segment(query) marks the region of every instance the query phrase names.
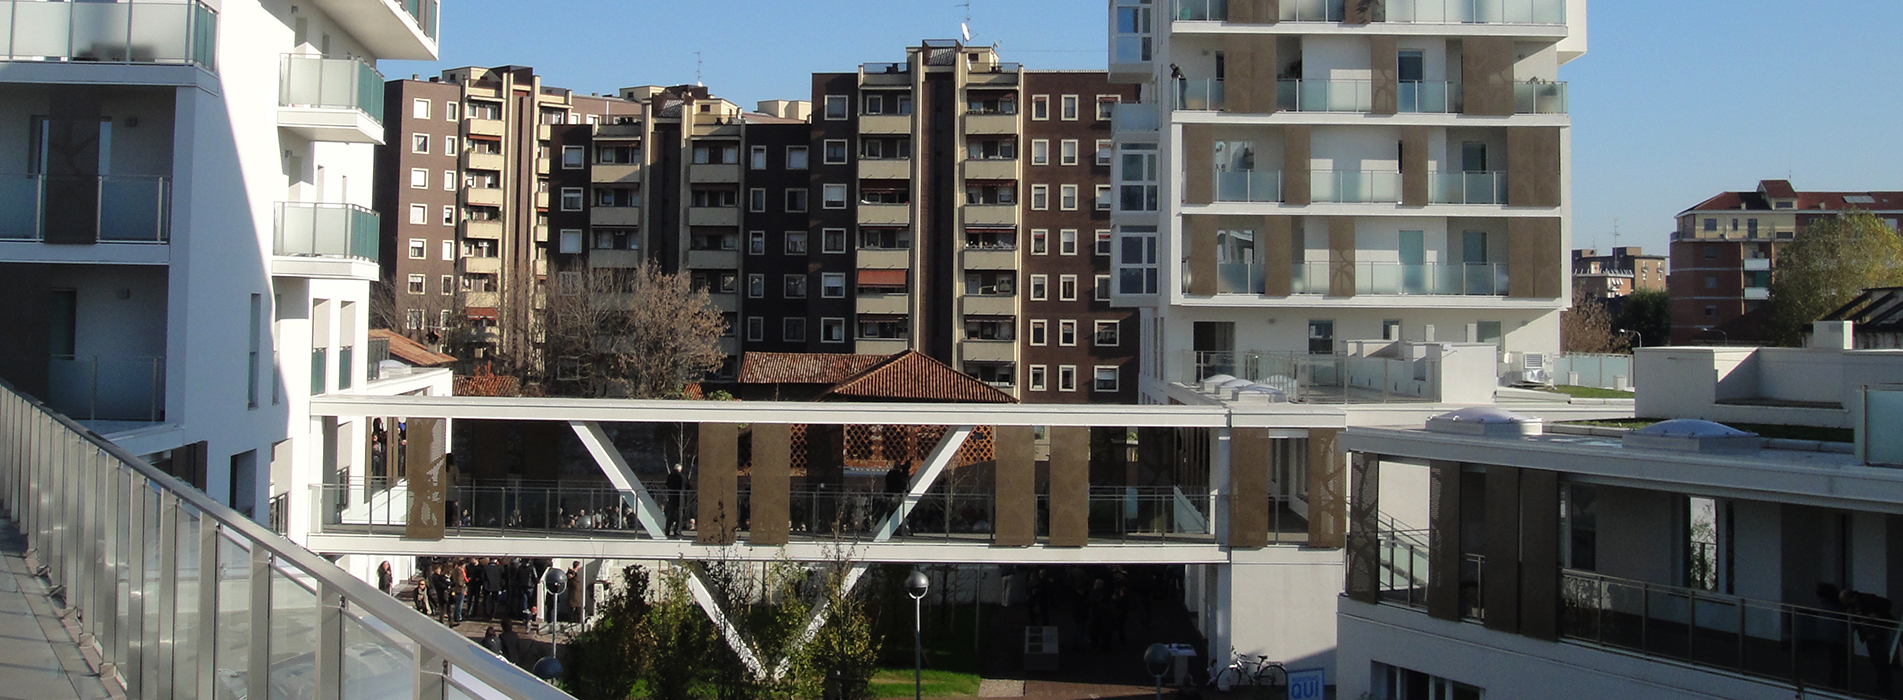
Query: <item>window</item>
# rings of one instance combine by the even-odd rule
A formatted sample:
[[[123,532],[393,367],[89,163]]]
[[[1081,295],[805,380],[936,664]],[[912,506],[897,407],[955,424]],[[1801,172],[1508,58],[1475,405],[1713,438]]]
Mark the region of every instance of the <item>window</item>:
[[[412,135],[412,152],[418,154],[429,154],[430,135],[418,133]]]
[[[1097,95],[1096,119],[1102,121],[1106,121],[1113,118],[1116,105],[1120,103],[1120,97],[1115,95]]]
[[[763,146],[752,146],[750,149],[750,168],[754,170],[762,170],[767,168],[767,147]]]
[[[441,252],[442,260],[447,261],[454,261],[455,257],[455,242],[451,240],[445,240],[441,242]]]
[[[748,298],[764,298],[765,292],[765,274],[748,274],[747,291]]]
[[[405,328],[409,330],[420,330],[423,325],[423,311],[420,309],[408,309],[406,313]]]
[[[884,104],[883,95],[875,93],[866,93],[863,98],[864,105],[863,114],[870,115],[879,115],[884,113]]]
[[[1708,276],[1704,278],[1704,289],[1717,289],[1717,278],[1714,276]]]
[[[1078,186],[1074,184],[1065,184],[1060,186],[1060,196],[1059,209],[1069,211],[1077,210],[1079,206],[1078,198],[1079,194]]]
[[[1068,121],[1074,121],[1079,119],[1079,97],[1076,95],[1062,95],[1060,102],[1060,119]]]
[[[561,157],[562,161],[561,165],[562,169],[572,170],[584,168],[585,162],[585,150],[583,146],[576,145],[562,147]]]
[[[824,119],[829,120],[844,120],[848,118],[849,103],[847,95],[825,95],[824,100]]]
[[[845,343],[845,318],[821,318],[821,343]]]
[[[1108,139],[1098,139],[1095,143],[1095,165],[1107,167],[1111,165],[1113,156],[1113,150],[1112,141]]]
[[[790,188],[785,191],[785,211],[791,213],[802,213],[807,211],[808,199],[808,190],[804,188]]]
[[[562,188],[560,195],[560,210],[567,212],[582,211],[583,207],[583,188]]]
[[[1703,221],[1703,230],[1708,232],[1717,231],[1717,224],[1718,220],[1715,218],[1705,218]]]
[[[1095,328],[1093,338],[1093,345],[1097,347],[1116,347],[1120,345],[1120,323],[1113,320],[1099,320],[1094,322]]]
[[[847,249],[847,236],[846,229],[840,228],[822,229],[822,252],[831,254],[836,253],[845,253]]]
[[[692,163],[697,164],[739,164],[739,146],[735,144],[708,143],[694,145],[692,152]]]
[[[429,170],[421,168],[415,168],[411,170],[410,187],[417,189],[426,189],[429,185]]]
[[[1031,103],[1031,119],[1040,121],[1049,119],[1049,95],[1033,95]]]
[[[1716,245],[1706,245],[1701,246],[1704,259],[1716,259],[1718,256],[1718,250]]]
[[[1099,229],[1095,231],[1095,240],[1094,255],[1101,256],[1107,257],[1111,254],[1112,244],[1112,238],[1110,230],[1106,229]]]
[[[823,184],[822,189],[822,208],[827,209],[845,209],[847,204],[847,186],[843,184]]]
[[[749,234],[749,246],[748,251],[750,255],[763,255],[766,251],[765,231],[751,231]]]
[[[582,231],[578,229],[564,229],[559,232],[559,247],[558,252],[566,254],[579,254],[582,250]]]
[[[767,197],[765,188],[751,188],[749,191],[749,212],[765,212]]]
[[[1154,144],[1125,144],[1122,148],[1120,171],[1117,178],[1120,186],[1119,201],[1119,210],[1127,212],[1158,211],[1157,156]]]
[[[442,206],[442,224],[448,226],[452,226],[455,224],[456,210],[454,206]]]
[[[442,188],[446,191],[453,191],[457,189],[458,183],[455,171],[451,170],[444,170],[442,180]]]
[[[1035,301],[1042,301],[1047,299],[1048,295],[1048,276],[1041,274],[1034,274],[1030,276],[1029,295],[1030,300]]]
[[[1045,346],[1048,342],[1048,321],[1039,319],[1040,320],[1030,320],[1028,324],[1029,344],[1035,346]]]
[[[409,239],[408,246],[409,259],[424,259],[426,256],[426,240],[422,239]]]
[[[444,151],[445,155],[455,156],[458,152],[458,143],[457,136],[445,136],[445,146]]]
[[[691,193],[692,199],[690,206],[697,207],[717,207],[724,208],[736,206],[736,192],[732,190],[716,189],[696,189]]]
[[[797,317],[783,318],[783,342],[806,342],[806,319]]]
[[[1059,254],[1064,255],[1076,255],[1078,252],[1078,231],[1075,229],[1064,229],[1060,231],[1059,250]]]
[[[1115,366],[1095,366],[1094,371],[1094,379],[1093,388],[1095,392],[1113,393],[1119,390],[1119,369]]]
[[[1708,305],[1704,307],[1704,316],[1709,318],[1717,316],[1717,307],[1713,305]]]
[[[1099,301],[1108,301],[1110,298],[1110,275],[1104,274],[1099,274],[1093,276],[1093,299]]]
[[[750,342],[759,342],[764,340],[764,317],[756,316],[749,316],[746,320],[746,340]]]
[[[783,252],[788,255],[804,255],[808,253],[807,238],[807,231],[788,231],[784,233]]]
[[[1045,255],[1048,251],[1048,229],[1032,229],[1030,236],[1030,253],[1037,255]]]
[[[459,121],[459,110],[460,104],[457,102],[447,102],[444,109],[444,113],[446,121]]]
[[[831,165],[844,164],[848,162],[848,148],[846,140],[828,139],[823,142],[823,163]]]
[[[421,274],[412,274],[407,276],[407,288],[409,293],[415,295],[421,295],[425,293],[425,287],[426,283],[425,276]]]
[[[441,295],[451,295],[454,291],[454,278],[450,275],[441,275],[439,282],[439,290]]]
[[[1094,209],[1100,211],[1109,211],[1112,207],[1112,187],[1109,185],[1096,185],[1094,196]]]
[[[845,298],[845,273],[822,273],[821,298]]]
[[[1047,391],[1047,365],[1030,365],[1028,369],[1028,375],[1027,382],[1029,391]]]
[[[1075,139],[1065,139],[1060,142],[1060,149],[1059,164],[1066,166],[1073,166],[1078,164],[1079,156],[1079,141]]]
[[[1049,140],[1045,139],[1035,139],[1031,141],[1031,152],[1030,159],[1032,165],[1047,165],[1049,162]]]
[[[804,170],[808,168],[809,162],[809,154],[807,146],[788,146],[786,150],[786,168],[789,170]]]
[[[790,299],[802,299],[807,297],[807,277],[802,274],[788,274],[783,276],[783,297]]]
[[[1069,365],[1062,365],[1058,367],[1058,390],[1067,392],[1076,391],[1076,367]]]
[[[1119,294],[1137,295],[1157,293],[1158,280],[1157,257],[1157,235],[1155,227],[1139,227],[1131,226],[1123,229],[1120,235],[1119,252],[1117,263],[1118,284],[1117,289]]]
[[[1382,339],[1392,341],[1397,340],[1401,340],[1402,330],[1402,321],[1398,319],[1390,319],[1382,321]]]
[[[1031,186],[1030,207],[1034,210],[1048,210],[1048,185],[1040,184],[1035,184]]]
[[[1073,274],[1060,275],[1058,294],[1061,301],[1075,301],[1077,297],[1077,276]]]

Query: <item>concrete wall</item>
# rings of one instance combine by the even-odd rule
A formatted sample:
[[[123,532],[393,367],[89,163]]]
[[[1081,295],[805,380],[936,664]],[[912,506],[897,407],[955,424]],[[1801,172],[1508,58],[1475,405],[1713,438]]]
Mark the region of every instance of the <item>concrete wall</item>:
[[[1861,386],[1903,382],[1903,350],[1857,350],[1849,351],[1783,348],[1714,348],[1672,347],[1642,349],[1635,354],[1635,385],[1645,386],[1649,377],[1656,389],[1638,393],[1636,404],[1637,415],[1655,417],[1698,418],[1709,420],[1851,428],[1850,406]],[[1752,399],[1841,404],[1839,408],[1778,406],[1722,405],[1715,402]]]

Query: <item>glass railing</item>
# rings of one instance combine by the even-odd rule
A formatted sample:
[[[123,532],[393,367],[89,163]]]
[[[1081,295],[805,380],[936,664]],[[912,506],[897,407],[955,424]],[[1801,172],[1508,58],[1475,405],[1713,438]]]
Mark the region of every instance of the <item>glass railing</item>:
[[[138,422],[160,422],[164,419],[165,397],[165,361],[163,357],[113,357],[64,355],[48,357],[0,357],[0,364],[18,367],[41,367],[46,380],[45,394],[41,397],[52,409],[77,420],[92,420]]]
[[[407,15],[411,17],[426,36],[433,40],[438,39],[439,0],[400,0],[399,4]]]
[[[1264,290],[1264,272],[1261,265],[1251,262],[1219,262],[1217,266],[1218,274],[1218,294],[1262,294]]]
[[[0,464],[0,502],[72,612],[63,618],[77,625],[104,662],[116,669],[148,669],[148,673],[122,673],[127,697],[198,697],[202,687],[217,688],[219,697],[394,697],[451,700],[477,697],[522,700],[562,700],[570,697],[251,519],[91,433],[47,407],[0,384],[0,444],[10,446]]]
[[[1225,21],[1228,17],[1228,0],[1172,0],[1171,19],[1178,21]]]
[[[1376,535],[1377,569],[1375,578],[1380,598],[1384,601],[1425,610],[1430,569],[1429,530],[1383,530]],[[1350,537],[1361,537],[1357,534]]]
[[[1153,36],[1144,34],[1115,35],[1112,46],[1113,50],[1112,63],[1129,64],[1148,62],[1153,59],[1154,43]]]
[[[379,220],[376,212],[355,205],[287,202],[278,204],[276,235],[274,254],[281,256],[351,257],[375,261],[379,255]]]
[[[1113,132],[1153,132],[1159,129],[1160,122],[1156,104],[1151,103],[1119,103],[1114,106],[1112,114]]]
[[[1222,79],[1207,78],[1203,79],[1180,79],[1176,81],[1176,110],[1218,111],[1224,108],[1225,101],[1224,83]]]
[[[1368,112],[1372,110],[1372,80],[1360,80],[1284,79],[1277,81],[1277,91],[1278,109],[1285,111],[1324,112]]]
[[[1514,84],[1514,102],[1516,114],[1569,114],[1567,83],[1551,81],[1530,81]]]
[[[1310,22],[1340,22],[1346,19],[1344,0],[1283,0],[1279,7],[1279,21]]]
[[[218,13],[203,3],[144,0],[137,2],[49,2],[37,0],[0,0],[0,60],[193,65],[214,71]]]
[[[1461,83],[1449,81],[1402,81],[1397,84],[1397,111],[1401,113],[1459,113],[1463,111]]]
[[[1507,173],[1503,171],[1487,171],[1483,172],[1467,172],[1429,173],[1429,202],[1437,204],[1476,204],[1503,205],[1507,203],[1508,185]]]
[[[1282,180],[1280,171],[1219,171],[1214,172],[1215,186],[1214,200],[1218,202],[1257,202],[1270,203],[1283,201]]]
[[[1450,23],[1564,25],[1567,20],[1566,0],[1385,0],[1383,21],[1394,23]]]
[[[381,125],[384,109],[384,80],[379,72],[360,59],[352,58],[326,58],[313,56],[285,55],[281,59],[279,106],[287,107],[358,110]]]
[[[1395,359],[1360,356],[1334,352],[1308,353],[1246,351],[1183,351],[1173,372],[1174,381],[1189,384],[1200,390],[1203,381],[1221,375],[1245,380],[1281,393],[1289,402],[1338,404],[1435,402],[1439,395],[1439,362],[1431,359]]]
[[[338,386],[340,390],[351,388],[354,384],[353,377],[354,346],[344,346],[339,348],[338,359]]]
[[[328,362],[328,348],[313,348],[311,352],[310,365],[310,371],[311,395],[315,396],[325,393],[327,386]]]
[[[1356,262],[1355,267],[1356,294],[1405,295],[1483,296],[1504,296],[1508,289],[1508,265],[1501,263],[1436,263],[1414,264],[1379,262]]]
[[[98,176],[70,176],[35,174],[0,174],[0,240],[53,240],[63,242],[164,243],[169,241],[171,179],[166,177]]]
[[[1401,174],[1397,172],[1366,171],[1318,170],[1311,173],[1311,201],[1317,203],[1400,203],[1401,185]]]

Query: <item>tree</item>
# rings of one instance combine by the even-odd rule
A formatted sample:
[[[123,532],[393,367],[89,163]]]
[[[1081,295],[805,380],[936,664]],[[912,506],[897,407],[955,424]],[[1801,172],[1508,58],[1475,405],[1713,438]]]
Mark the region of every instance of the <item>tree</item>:
[[[1562,311],[1561,324],[1561,344],[1563,352],[1576,353],[1609,353],[1624,352],[1630,338],[1614,332],[1611,316],[1603,302],[1577,289],[1573,293],[1572,308]]]
[[[686,275],[667,274],[648,264],[637,269],[562,270],[547,300],[544,321],[549,378],[567,394],[594,397],[677,398],[685,385],[720,367],[724,356],[718,344],[727,324],[704,290],[694,289]]]
[[[1770,289],[1769,338],[1782,345],[1797,345],[1811,323],[1851,300],[1866,288],[1903,285],[1903,243],[1894,229],[1867,211],[1852,211],[1811,223],[1791,242],[1779,248]]]
[[[639,566],[627,566],[621,574],[621,586],[609,593],[601,606],[598,621],[569,646],[565,689],[583,700],[624,700],[630,696],[636,684],[644,675],[655,652],[654,641],[646,620],[652,608],[647,601],[648,574]]]
[[[1671,330],[1669,293],[1663,290],[1640,290],[1626,296],[1614,318],[1615,330],[1633,331],[1639,334],[1639,338],[1626,337],[1627,342],[1639,345],[1663,345],[1668,343]]]

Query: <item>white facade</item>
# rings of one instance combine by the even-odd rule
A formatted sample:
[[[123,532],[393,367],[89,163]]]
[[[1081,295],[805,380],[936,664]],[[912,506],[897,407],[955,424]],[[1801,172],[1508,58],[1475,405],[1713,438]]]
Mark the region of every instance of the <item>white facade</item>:
[[[382,80],[373,67],[379,58],[429,60],[437,57],[435,0],[243,0],[222,2],[57,3],[8,2],[16,19],[9,43],[0,47],[0,119],[12,148],[0,149],[0,172],[16,173],[4,194],[13,212],[0,236],[0,264],[20,306],[15,318],[44,327],[14,327],[6,378],[123,446],[262,522],[273,497],[322,479],[320,469],[350,463],[349,456],[326,455],[318,439],[327,427],[308,413],[312,394],[384,391],[370,380],[370,283],[377,278],[377,230],[371,202],[374,144],[381,141]],[[352,440],[344,455],[363,452],[361,420],[336,428]],[[431,390],[447,394],[447,376],[435,380]]]
[[[1144,400],[1167,403],[1165,384],[1197,381],[1198,361],[1235,354],[1336,353],[1355,340],[1491,343],[1508,353],[1557,353],[1559,311],[1569,304],[1566,266],[1570,235],[1570,130],[1559,66],[1585,53],[1585,0],[1510,0],[1502,3],[1207,0],[1111,0],[1111,78],[1142,84],[1144,103],[1118,107],[1113,300],[1144,311]]]

